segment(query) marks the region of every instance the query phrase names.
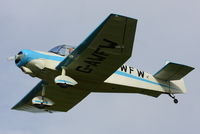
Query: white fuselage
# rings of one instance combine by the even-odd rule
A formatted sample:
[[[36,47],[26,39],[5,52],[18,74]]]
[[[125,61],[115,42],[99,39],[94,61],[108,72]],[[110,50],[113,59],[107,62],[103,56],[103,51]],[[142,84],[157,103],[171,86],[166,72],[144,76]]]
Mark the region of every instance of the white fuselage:
[[[97,86],[94,86],[94,84],[88,85],[91,87],[91,91],[96,92],[110,92],[115,93],[113,92],[122,93],[138,93],[145,94],[153,96],[158,96],[162,93],[182,93],[185,89],[184,85],[180,85],[178,81],[174,81],[170,82],[168,81],[164,81],[157,79],[150,74],[139,70],[135,68],[125,65],[123,65],[109,77],[104,81],[104,83]],[[24,68],[23,71],[28,74],[35,77],[48,81],[53,81],[55,77],[61,74],[61,71],[56,70],[56,68],[61,61],[57,60],[55,60],[55,58],[51,58],[53,59],[43,57],[45,58],[36,58],[32,60],[31,60],[20,68]],[[43,55],[53,56],[55,57],[56,56],[60,58],[65,58],[64,56],[60,56],[56,54],[47,52],[35,51],[33,52],[39,53]],[[75,79],[76,81],[76,78],[72,78]]]

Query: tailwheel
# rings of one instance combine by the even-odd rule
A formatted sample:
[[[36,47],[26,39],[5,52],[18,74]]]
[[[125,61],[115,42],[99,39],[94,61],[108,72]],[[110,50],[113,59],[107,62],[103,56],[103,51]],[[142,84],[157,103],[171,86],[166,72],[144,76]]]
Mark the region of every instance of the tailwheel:
[[[174,103],[177,104],[178,102],[178,100],[176,99],[174,99]]]
[[[169,94],[169,95],[173,100],[176,105],[178,102],[178,98],[177,100],[174,94]]]

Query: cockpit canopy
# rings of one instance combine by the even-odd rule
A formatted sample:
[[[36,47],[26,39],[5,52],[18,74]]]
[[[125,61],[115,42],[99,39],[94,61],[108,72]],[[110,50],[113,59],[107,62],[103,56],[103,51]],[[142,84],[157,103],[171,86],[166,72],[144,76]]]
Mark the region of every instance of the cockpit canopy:
[[[62,56],[66,56],[70,54],[68,53],[71,53],[74,49],[74,47],[67,45],[61,45],[57,46],[53,48],[50,50],[48,51]]]

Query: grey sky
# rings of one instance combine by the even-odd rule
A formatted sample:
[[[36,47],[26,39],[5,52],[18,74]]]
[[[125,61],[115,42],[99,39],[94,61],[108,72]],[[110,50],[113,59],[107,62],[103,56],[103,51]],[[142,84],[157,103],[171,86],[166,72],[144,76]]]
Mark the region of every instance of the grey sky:
[[[46,133],[51,134],[59,133],[88,134],[131,134],[135,133],[144,134],[178,134],[200,133],[200,106],[199,101],[200,92],[198,83],[200,73],[199,69],[200,33],[200,7],[199,9],[200,2],[196,0],[97,0],[18,0],[0,0],[0,62],[1,66],[0,75],[1,86],[0,95],[1,100],[0,107],[0,133],[7,134],[42,134]],[[20,100],[26,93],[30,91],[39,80],[24,74],[17,68],[13,62],[8,62],[6,58],[14,55],[22,49],[33,49],[46,51],[57,45],[66,44],[76,46],[80,44],[110,13],[115,13],[132,17],[138,19],[138,23],[132,58],[126,63],[132,66],[151,73],[158,71],[164,64],[166,60],[190,65],[197,68],[185,78],[188,90],[187,94],[177,96],[180,102],[178,105],[173,104],[172,99],[166,95],[162,95],[158,98],[154,98],[136,94],[91,94],[79,104],[66,113],[42,114],[35,114],[10,110],[10,108]]]

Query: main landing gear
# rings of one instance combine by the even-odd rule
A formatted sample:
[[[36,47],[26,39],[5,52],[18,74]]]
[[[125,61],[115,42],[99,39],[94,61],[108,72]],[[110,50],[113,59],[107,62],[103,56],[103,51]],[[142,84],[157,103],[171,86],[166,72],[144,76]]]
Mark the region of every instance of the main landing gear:
[[[68,76],[66,76],[66,70],[63,66],[62,70],[62,74],[56,77],[55,80],[54,80],[57,85],[63,88],[74,86],[79,83],[70,77]]]
[[[178,102],[178,99],[176,99],[174,94],[169,94],[169,96],[173,99],[175,104],[179,103]]]
[[[43,96],[45,96],[46,85],[43,84],[42,87],[42,91],[41,96],[34,97],[32,100],[32,104],[36,107],[40,109],[45,109],[47,107],[53,106],[54,104],[54,102],[49,99]]]

